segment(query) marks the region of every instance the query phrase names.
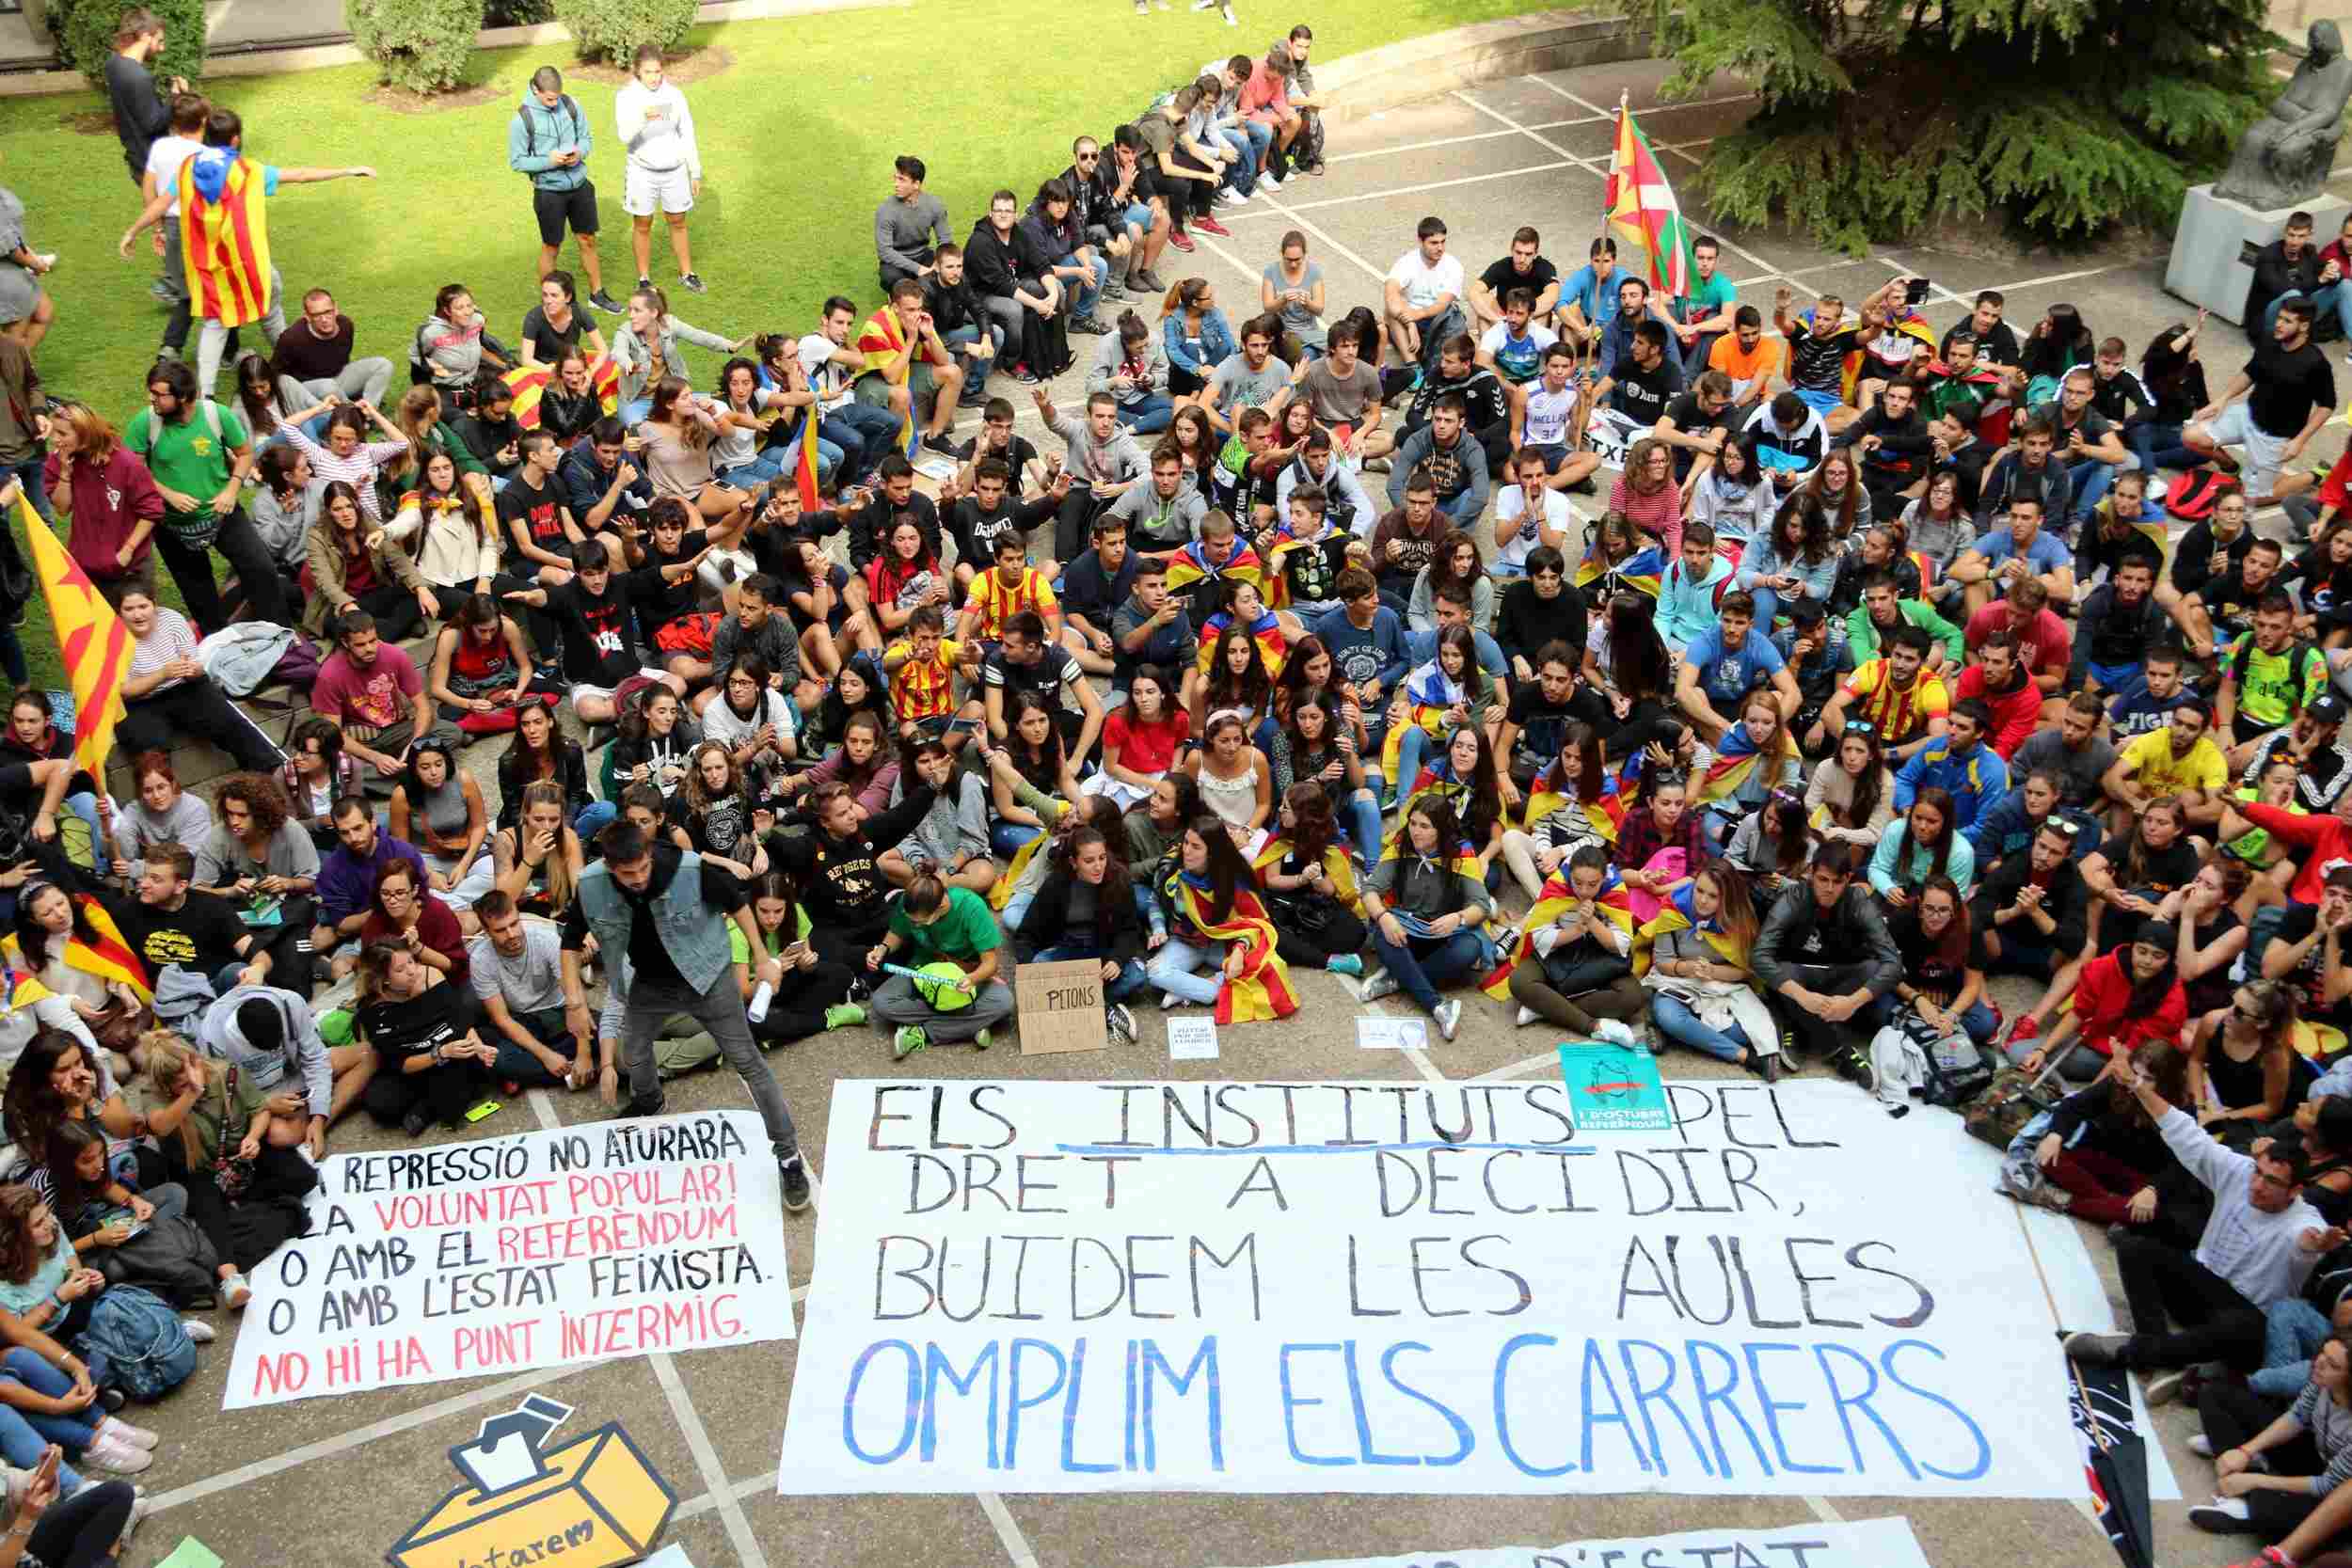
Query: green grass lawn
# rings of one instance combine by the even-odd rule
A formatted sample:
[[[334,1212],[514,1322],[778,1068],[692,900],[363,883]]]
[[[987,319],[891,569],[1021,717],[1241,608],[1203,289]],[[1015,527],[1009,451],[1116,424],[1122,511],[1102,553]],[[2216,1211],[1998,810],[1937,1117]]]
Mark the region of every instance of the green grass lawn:
[[[694,222],[694,262],[711,289],[703,298],[671,291],[681,318],[727,335],[807,326],[823,297],[842,292],[870,309],[877,295],[870,220],[898,153],[920,155],[960,233],[1001,184],[1023,194],[1067,165],[1070,139],[1132,119],[1156,88],[1186,79],[1205,59],[1259,52],[1301,19],[1315,27],[1317,56],[1329,58],[1440,29],[1542,8],[1534,0],[1319,0],[1274,11],[1239,0],[1240,27],[1183,8],[1137,18],[1124,0],[923,0],[912,8],[849,11],[697,28],[689,45],[726,53],[732,63],[686,87],[720,220]],[[619,298],[635,280],[612,123],[614,87],[575,75],[561,47],[477,53],[459,106],[408,113],[373,101],[373,70],[360,67],[216,81],[207,89],[245,117],[248,152],[281,166],[373,165],[377,180],[286,188],[270,203],[272,248],[291,302],[310,286],[327,285],[359,327],[360,352],[401,359],[441,283],[465,281],[509,345],[535,294],[536,239],[526,180],[505,166],[506,126],[532,71],[557,62],[598,138],[590,167],[600,190],[606,285]],[[114,248],[137,209],[113,134],[75,128],[103,121],[103,97],[87,93],[0,102],[0,180],[24,201],[30,245],[60,255],[50,279],[57,320],[37,360],[50,392],[80,398],[119,420],[138,407],[164,315],[147,294],[155,261],[142,244],[127,263]],[[53,631],[38,597],[20,629],[37,682],[61,685]],[[658,225],[653,277],[667,288],[676,276]],[[696,354],[699,379],[718,368]]]

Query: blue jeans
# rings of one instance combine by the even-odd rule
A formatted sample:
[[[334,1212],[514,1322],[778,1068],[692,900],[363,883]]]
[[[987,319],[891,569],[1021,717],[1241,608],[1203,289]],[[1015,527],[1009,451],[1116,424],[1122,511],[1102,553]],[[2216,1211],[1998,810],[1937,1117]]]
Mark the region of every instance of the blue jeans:
[[[1359,789],[1349,794],[1340,802],[1346,832],[1359,858],[1368,863],[1377,860],[1383,838],[1381,816],[1375,798],[1370,789]]]
[[[1011,857],[1025,845],[1042,834],[1043,830],[1038,827],[1007,821],[998,821],[992,824],[990,831],[992,849],[997,856]]]
[[[1172,402],[1164,395],[1152,393],[1135,403],[1120,404],[1116,411],[1116,417],[1122,427],[1136,435],[1155,434],[1167,429],[1173,420],[1174,410]]]
[[[580,809],[573,820],[573,829],[583,844],[617,817],[618,808],[613,802],[605,800],[593,800]]]
[[[1737,1023],[1727,1031],[1718,1031],[1703,1023],[1686,1004],[1673,995],[1659,991],[1652,999],[1652,1019],[1661,1035],[1671,1041],[1727,1062],[1736,1063],[1750,1042]]]
[[[1104,256],[1098,252],[1092,256],[1086,279],[1073,284],[1072,320],[1084,320],[1094,316],[1097,303],[1109,276],[1109,262]]]
[[[38,1465],[47,1444],[55,1442],[70,1452],[79,1452],[91,1442],[103,1418],[103,1407],[94,1402],[85,1412],[72,1416],[36,1414],[0,1403],[0,1459],[20,1469]],[[0,1382],[13,1382],[44,1396],[55,1397],[71,1391],[73,1380],[28,1348],[16,1347],[0,1356]],[[70,1466],[60,1464],[58,1477],[61,1490],[70,1492],[80,1488],[83,1480]]]
[[[2348,289],[2344,279],[2335,283],[2319,286],[2310,291],[2291,290],[2281,294],[2265,308],[2262,326],[2263,337],[2266,341],[2275,328],[2276,318],[2281,307],[2290,300],[2308,300],[2321,314],[2333,310],[2347,338],[2352,338],[2352,289]]]
[[[1105,1002],[1122,1002],[1145,990],[1151,983],[1145,965],[1137,958],[1125,960],[1117,978],[1108,983],[1104,991]],[[1082,960],[1107,961],[1107,955],[1078,944],[1063,944],[1041,950],[1027,962],[1047,963]]]
[[[20,464],[0,466],[0,475],[12,475],[21,481],[25,494],[43,521],[54,524],[56,517],[44,486],[45,455],[38,455]]]
[[[1376,921],[1371,924],[1371,943],[1385,968],[1422,1011],[1432,1012],[1440,1001],[1439,990],[1468,979],[1481,964],[1486,946],[1474,932],[1461,929],[1441,940],[1409,937],[1403,945],[1389,942]]]
[[[1229,943],[1205,942],[1198,945],[1173,937],[1152,956],[1146,974],[1151,984],[1180,1000],[1210,1006],[1217,1001],[1223,983],[1221,968]],[[1206,967],[1209,973],[1195,973]]]
[[[2149,421],[2127,426],[2124,435],[2138,462],[2139,471],[2150,476],[2152,486],[2156,469],[2185,470],[2195,467],[2206,460],[2203,455],[2183,445],[2183,425],[2176,422]]]
[[[107,874],[108,863],[107,835],[102,831],[97,811],[97,801],[94,794],[85,791],[69,796],[64,802],[65,807],[87,825],[90,830],[95,874],[103,877]]]
[[[728,469],[717,476],[720,482],[737,489],[748,492],[763,484],[781,478],[785,472],[785,454],[783,449],[776,449],[760,454],[750,461]]]
[[[2249,1384],[2254,1392],[2273,1400],[2293,1401],[2309,1382],[2312,1359],[2331,1332],[2328,1318],[2301,1296],[2289,1296],[2265,1307],[2265,1330],[2262,1370],[2249,1374]]]
[[[1749,590],[1756,602],[1755,629],[1759,632],[1769,633],[1782,603],[1776,590],[1757,586]]]
[[[1396,802],[1400,807],[1408,799],[1422,765],[1422,755],[1430,741],[1429,733],[1418,724],[1409,724],[1403,733],[1399,744],[1397,777],[1394,783]]]
[[[617,416],[625,426],[632,428],[649,417],[651,407],[651,398],[641,398],[621,404]]]
[[[1979,1046],[1989,1045],[1994,1037],[1995,1023],[1994,1014],[1986,1003],[1979,1000],[1962,1014],[1959,1021],[1964,1033]],[[1864,1010],[1863,1015],[1873,1029],[1883,1027],[1893,1021],[1902,1004],[1890,992],[1873,1000]]]
[[[2086,457],[2063,460],[2063,464],[2073,482],[2074,493],[2070,520],[2078,523],[2087,520],[2097,504],[2107,493],[2118,471],[2117,466],[2096,458]]]
[[[1259,167],[1259,161],[1254,149],[1254,139],[1245,127],[1218,132],[1221,140],[1238,154],[1236,161],[1231,166],[1225,183],[1241,195],[1248,196],[1254,188]]]
[[[887,409],[852,401],[823,416],[819,425],[820,453],[824,443],[831,443],[842,453],[839,476],[842,484],[854,483],[868,476],[876,465],[897,448],[900,425],[899,418]]]
[[[1002,356],[1006,335],[1004,324],[991,316],[983,315],[979,324],[958,327],[946,334],[943,340],[959,360],[966,375],[962,401],[968,403],[985,402],[985,386],[989,372]],[[983,328],[988,332],[993,354],[987,358],[977,357],[964,351],[978,343]]]

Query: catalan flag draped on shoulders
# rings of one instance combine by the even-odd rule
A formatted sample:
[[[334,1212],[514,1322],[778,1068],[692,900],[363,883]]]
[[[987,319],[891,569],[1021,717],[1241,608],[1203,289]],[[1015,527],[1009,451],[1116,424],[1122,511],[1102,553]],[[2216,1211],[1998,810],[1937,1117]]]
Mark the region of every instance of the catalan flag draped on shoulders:
[[[75,707],[75,763],[94,779],[103,780],[118,724],[125,713],[123,690],[134,641],[114,610],[21,492],[16,506],[18,521],[31,547],[32,566],[42,586]]]
[[[1899,301],[1894,317],[1879,327],[1877,337],[1909,338],[1921,347],[1915,348],[1913,363],[1923,367],[1932,361],[1937,350],[1934,329],[1917,310]],[[1854,401],[1858,385],[1864,371],[1866,352],[1858,347],[1841,360],[1841,396],[1848,402]],[[1804,312],[1808,322],[1811,312]]]
[[[1652,963],[1655,944],[1661,936],[1677,931],[1696,927],[1707,943],[1727,963],[1747,968],[1748,949],[1712,918],[1701,923],[1694,912],[1693,883],[1687,883],[1671,894],[1656,912],[1634,932],[1631,958],[1636,976],[1647,975]]]
[[[1360,918],[1362,914],[1361,897],[1350,856],[1336,839],[1324,849],[1321,868],[1334,884],[1336,901],[1350,913]],[[1297,849],[1286,833],[1267,841],[1251,863],[1263,884],[1265,873],[1293,856]]]
[[[1577,585],[1605,595],[1622,589],[1639,592],[1654,599],[1659,596],[1662,576],[1668,561],[1659,546],[1646,546],[1613,562],[1602,557],[1599,530],[1595,529],[1593,541],[1575,573]]]
[[[1163,885],[1163,895],[1177,914],[1209,941],[1235,944],[1244,955],[1237,974],[1223,976],[1214,1018],[1219,1025],[1287,1017],[1297,1009],[1298,1002],[1288,976],[1287,967],[1277,952],[1277,931],[1254,888],[1236,886],[1230,911],[1221,920],[1214,915],[1214,889],[1206,878],[1178,869]]]
[[[1406,723],[1390,725],[1382,751],[1382,770],[1385,777],[1395,780],[1404,734],[1406,727],[1419,727],[1433,738],[1443,738],[1445,715],[1452,706],[1470,704],[1473,692],[1466,681],[1447,675],[1439,660],[1434,657],[1406,675],[1398,692],[1406,705]],[[1398,781],[1400,788],[1412,781]]]
[[[1648,283],[1653,291],[1674,299],[1689,294],[1692,268],[1692,236],[1660,163],[1621,94],[1612,162],[1603,197],[1610,229],[1619,244],[1620,264]]]
[[[1757,768],[1786,759],[1798,759],[1798,751],[1785,725],[1776,727],[1772,753],[1768,756],[1753,739],[1744,722],[1733,724],[1722,739],[1712,761],[1695,784],[1694,803],[1705,804],[1730,797],[1747,782]]]
[[[1330,536],[1331,531],[1326,530],[1313,539],[1303,538],[1293,532],[1291,525],[1285,520],[1268,541],[1263,560],[1263,592],[1269,608],[1279,610],[1290,608],[1292,598],[1288,578],[1282,564],[1285,556],[1299,549],[1312,547]]]
[[[267,221],[267,198],[277,193],[278,169],[245,157],[236,149],[206,147],[183,162],[178,176],[181,232],[186,280],[196,318],[232,327],[262,320],[270,309],[274,286]]]
[[[125,988],[144,1006],[152,1005],[152,987],[144,965],[98,900],[88,894],[71,895],[76,918],[56,958],[72,971],[91,976],[108,989]],[[11,933],[0,941],[0,954],[11,969],[30,974],[46,966],[40,956],[24,954],[18,935]],[[31,982],[18,981],[19,990],[9,998],[11,1005],[25,1005],[39,996],[24,994],[23,987]]]
[[[1257,621],[1245,628],[1258,648],[1268,679],[1278,678],[1288,657],[1288,642],[1278,617],[1271,610],[1262,612]],[[1198,669],[1204,677],[1210,673],[1225,631],[1238,623],[1236,615],[1231,610],[1220,610],[1210,616],[1199,635]]]
[[[1481,988],[1495,1000],[1509,1000],[1509,978],[1521,962],[1538,961],[1534,950],[1537,935],[1568,911],[1576,901],[1564,866],[1563,871],[1547,879],[1520,926],[1520,934],[1511,950],[1499,956],[1499,964],[1481,980]],[[1596,913],[1630,940],[1636,933],[1637,922],[1628,894],[1613,866],[1595,903]]]
[[[1605,767],[1601,771],[1601,794],[1597,801],[1574,799],[1556,758],[1538,774],[1523,802],[1522,827],[1532,832],[1545,817],[1573,802],[1581,807],[1593,836],[1602,844],[1614,845],[1626,814],[1633,804],[1638,791],[1640,757],[1626,758],[1623,776]]]
[[[1250,545],[1236,539],[1223,562],[1210,561],[1204,542],[1198,539],[1169,553],[1165,585],[1170,594],[1185,593],[1203,579],[1229,583],[1246,581],[1258,588],[1263,597],[1266,590],[1263,563]]]
[[[866,360],[859,374],[879,373],[889,386],[903,388],[909,388],[914,354],[909,353],[909,335],[895,308],[887,303],[866,320],[854,345]],[[911,399],[897,439],[899,452],[912,460],[917,449],[917,430]]]

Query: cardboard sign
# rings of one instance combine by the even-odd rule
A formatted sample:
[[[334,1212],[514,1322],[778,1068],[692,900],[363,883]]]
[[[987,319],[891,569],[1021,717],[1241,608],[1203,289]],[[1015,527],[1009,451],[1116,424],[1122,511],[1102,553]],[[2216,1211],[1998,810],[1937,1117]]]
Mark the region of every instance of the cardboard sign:
[[[1015,974],[1018,1030],[1024,1055],[1105,1050],[1109,1041],[1103,996],[1102,963],[1094,959],[1022,964]]]
[[[642,1559],[659,1538],[676,1506],[675,1494],[618,1423],[608,1423],[550,1449],[547,1440],[573,1410],[561,1402],[532,1394],[513,1411],[484,1419],[474,1441],[448,1450],[465,1483],[449,1493],[386,1554],[395,1568],[469,1568],[487,1562],[538,1560],[523,1552],[555,1556],[582,1568],[612,1568]]]
[[[1580,1130],[1589,1132],[1669,1131],[1675,1125],[1654,1054],[1607,1042],[1563,1043],[1558,1047],[1564,1081],[1569,1091],[1573,1117]]]

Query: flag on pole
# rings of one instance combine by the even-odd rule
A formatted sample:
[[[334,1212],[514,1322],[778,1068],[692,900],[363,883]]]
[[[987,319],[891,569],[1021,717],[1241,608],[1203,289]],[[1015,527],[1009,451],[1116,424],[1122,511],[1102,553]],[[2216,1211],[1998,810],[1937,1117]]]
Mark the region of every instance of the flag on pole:
[[[103,779],[117,725],[125,713],[122,688],[132,653],[133,640],[111,608],[21,491],[16,509],[32,550],[35,570],[42,586],[75,704],[75,762],[94,777]]]
[[[880,373],[889,386],[910,389],[914,356],[909,355],[906,332],[893,305],[886,303],[866,321],[854,346],[865,357],[864,373]],[[907,413],[903,415],[896,444],[901,454],[912,460],[917,451],[917,428],[911,396]],[[895,373],[887,367],[897,363]],[[916,353],[924,352],[918,343]]]
[[[1613,153],[1603,198],[1608,226],[1619,243],[1619,263],[1647,282],[1655,292],[1673,299],[1687,296],[1692,270],[1692,236],[1666,177],[1625,100],[1621,96]]]

